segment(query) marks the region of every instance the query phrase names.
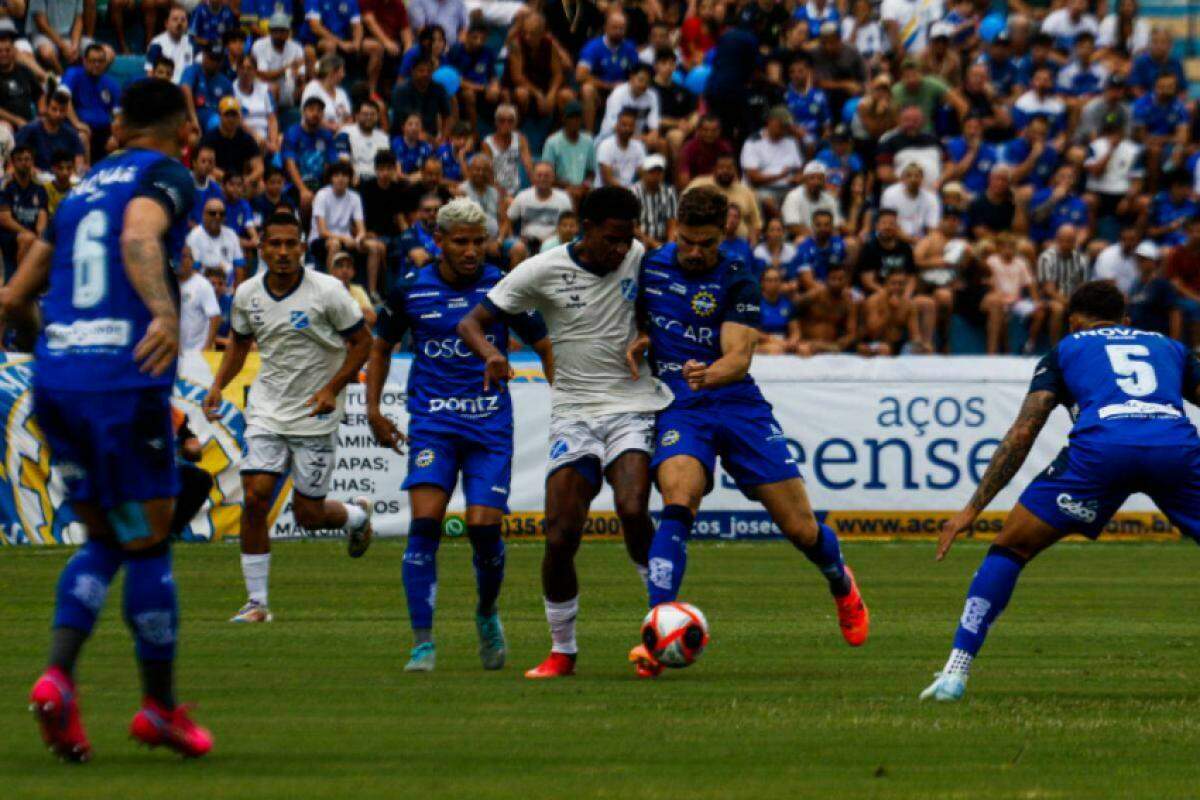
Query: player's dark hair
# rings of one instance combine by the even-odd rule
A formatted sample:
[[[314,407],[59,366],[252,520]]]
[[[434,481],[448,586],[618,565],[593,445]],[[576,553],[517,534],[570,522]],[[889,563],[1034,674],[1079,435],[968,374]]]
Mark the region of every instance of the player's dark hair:
[[[172,82],[164,79],[151,77],[137,80],[128,85],[123,92],[120,105],[123,125],[127,128],[140,130],[173,128],[183,122],[187,115],[187,104],[182,90]]]
[[[605,186],[593,190],[586,195],[580,205],[579,214],[581,221],[600,224],[608,220],[631,221],[636,222],[640,215],[641,207],[636,195],[628,189],[618,186]]]
[[[1121,322],[1125,314],[1125,301],[1123,293],[1112,280],[1093,280],[1080,285],[1070,296],[1067,311],[1068,318],[1071,314],[1079,314],[1097,321],[1112,322]]]
[[[686,191],[678,202],[677,219],[679,224],[694,227],[714,226],[721,227],[725,224],[729,206],[727,197],[713,189],[701,187]]]
[[[274,226],[283,226],[294,227],[298,231],[302,231],[301,221],[295,214],[281,206],[272,212],[263,225],[263,232],[265,237],[270,228]]]

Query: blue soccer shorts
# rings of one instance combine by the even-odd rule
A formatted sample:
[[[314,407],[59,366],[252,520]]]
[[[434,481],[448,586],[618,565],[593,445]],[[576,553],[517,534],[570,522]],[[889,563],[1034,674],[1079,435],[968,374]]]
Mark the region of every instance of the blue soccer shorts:
[[[1096,445],[1078,441],[1063,449],[1055,459],[1022,493],[1019,502],[1054,529],[1064,533],[1080,533],[1092,539],[1097,538],[1114,514],[1131,494],[1144,492],[1182,533],[1200,541],[1200,444],[1177,447],[1158,445]]]
[[[702,464],[708,476],[707,492],[712,490],[716,458],[720,456],[722,465],[743,492],[748,494],[753,487],[801,477],[799,466],[787,445],[786,439],[767,402],[723,399],[685,407],[671,406],[657,414],[657,442],[651,465],[653,472],[667,459],[680,455],[692,456]]]
[[[402,488],[408,490],[421,485],[437,486],[452,495],[461,471],[466,504],[497,508],[507,514],[512,462],[512,436],[475,439],[459,433],[437,432],[410,429],[408,469]]]
[[[175,456],[175,445],[171,409],[172,387],[97,391],[60,390],[35,386],[33,393],[35,417],[50,449],[51,462],[63,477],[71,502],[90,503],[109,511],[129,502],[140,502],[176,497],[181,487]]]

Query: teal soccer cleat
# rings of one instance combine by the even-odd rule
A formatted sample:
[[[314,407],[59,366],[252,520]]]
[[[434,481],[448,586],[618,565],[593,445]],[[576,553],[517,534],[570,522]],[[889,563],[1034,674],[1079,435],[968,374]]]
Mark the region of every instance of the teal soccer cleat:
[[[490,615],[476,614],[476,625],[480,643],[479,652],[482,665],[485,670],[499,670],[504,666],[506,657],[506,643],[503,629],[498,612],[494,612]]]
[[[436,659],[435,648],[433,642],[425,642],[415,646],[411,651],[410,658],[404,669],[405,672],[431,672],[435,669]]]
[[[920,700],[931,699],[942,702],[952,702],[960,700],[966,692],[966,676],[961,673],[936,673],[934,682],[920,694]]]

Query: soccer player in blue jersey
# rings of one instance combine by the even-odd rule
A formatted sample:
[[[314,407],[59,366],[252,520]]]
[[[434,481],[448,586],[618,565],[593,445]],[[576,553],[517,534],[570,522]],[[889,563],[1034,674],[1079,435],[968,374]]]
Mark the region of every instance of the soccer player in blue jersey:
[[[971,529],[979,515],[1017,473],[1055,406],[1068,407],[1074,421],[1067,448],[1026,488],[972,580],[947,664],[920,698],[954,702],[964,695],[970,667],[994,622],[1007,605],[1021,571],[1032,558],[1071,532],[1095,539],[1130,494],[1144,491],[1186,536],[1200,538],[1200,437],[1185,413],[1184,402],[1197,403],[1200,384],[1200,361],[1182,344],[1157,333],[1127,328],[1123,293],[1110,281],[1094,281],[1081,285],[1070,297],[1067,312],[1071,333],[1038,363],[1020,413],[994,455],[967,507],[943,526],[936,557],[942,560],[958,535]]]
[[[686,192],[679,202],[676,242],[653,252],[643,260],[639,285],[639,336],[628,348],[629,369],[636,375],[639,356],[648,349],[653,372],[674,392],[674,400],[657,417],[657,447],[650,465],[665,505],[650,548],[648,590],[651,607],[677,599],[686,566],[688,538],[703,496],[712,488],[716,456],[743,492],[763,505],[786,538],[823,572],[835,599],[842,635],[852,647],[866,642],[870,619],[853,576],[843,559],[835,532],[815,519],[799,470],[771,408],[749,374],[761,317],[759,287],[746,263],[721,255],[719,246],[728,203],[722,194],[702,188]],[[642,644],[629,653],[641,677],[653,677],[662,669]]]
[[[382,309],[367,370],[367,415],[376,439],[386,447],[409,446],[408,472],[403,487],[409,493],[412,520],[401,570],[415,642],[406,671],[423,673],[436,667],[432,631],[437,589],[437,555],[446,508],[461,473],[465,497],[467,533],[473,548],[478,594],[476,621],[483,667],[492,671],[505,665],[506,644],[496,603],[504,576],[505,552],[500,523],[507,509],[513,451],[513,421],[510,395],[500,385],[481,386],[482,361],[467,348],[455,330],[458,323],[503,276],[500,270],[485,263],[487,214],[472,200],[460,197],[439,209],[435,236],[442,251],[438,262],[407,273],[392,291]],[[410,422],[407,437],[381,412],[380,403],[393,349],[411,332],[415,356],[409,376],[407,400]],[[502,353],[506,353],[510,328],[531,345],[542,359],[547,378],[553,380],[551,345],[544,325],[536,315],[516,314],[494,322],[485,335]]]
[[[26,310],[46,288],[40,305],[45,326],[37,344],[33,388],[34,410],[75,513],[86,528],[88,539],[64,567],[58,586],[48,667],[32,688],[31,703],[47,746],[61,758],[85,762],[92,753],[81,719],[74,678],[76,661],[102,610],[109,586],[119,569],[125,568],[123,611],[135,642],[145,698],[130,727],[131,736],[151,746],[164,745],[186,756],[202,756],[212,748],[212,737],[175,702],[173,670],[179,613],[168,542],[174,499],[181,488],[175,461],[171,402],[179,340],[178,291],[168,266],[179,258],[193,196],[192,177],[177,159],[191,132],[185,97],[171,82],[151,78],[134,82],[124,93],[117,137],[122,149],[97,164],[61,203],[46,236],[32,247],[13,280],[3,291],[3,308],[8,315]]]

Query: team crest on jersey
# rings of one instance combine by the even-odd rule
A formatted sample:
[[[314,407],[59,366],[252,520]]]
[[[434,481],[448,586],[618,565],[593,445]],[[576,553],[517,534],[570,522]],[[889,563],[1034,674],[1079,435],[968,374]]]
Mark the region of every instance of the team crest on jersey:
[[[417,453],[415,457],[415,463],[417,466],[422,468],[430,466],[435,460],[435,452],[431,449],[426,448]]]
[[[698,316],[705,317],[711,316],[716,311],[717,305],[716,300],[713,294],[707,291],[700,291],[695,294],[691,301],[691,308]]]
[[[637,284],[635,280],[630,278],[621,279],[619,286],[622,297],[627,301],[632,301],[636,299],[637,291]]]
[[[669,429],[663,433],[660,442],[663,446],[671,446],[677,443],[680,439],[680,434],[678,430],[674,429]]]
[[[290,313],[290,319],[292,327],[297,331],[307,329],[310,325],[310,321],[305,311],[295,310]]]
[[[559,438],[552,446],[550,452],[550,459],[556,459],[567,453],[569,449],[569,446],[566,440]]]

